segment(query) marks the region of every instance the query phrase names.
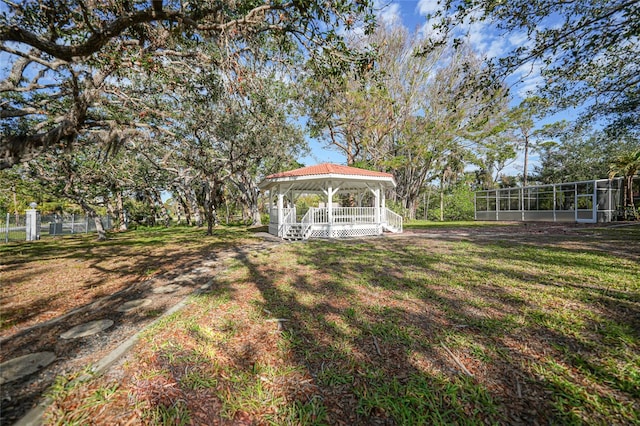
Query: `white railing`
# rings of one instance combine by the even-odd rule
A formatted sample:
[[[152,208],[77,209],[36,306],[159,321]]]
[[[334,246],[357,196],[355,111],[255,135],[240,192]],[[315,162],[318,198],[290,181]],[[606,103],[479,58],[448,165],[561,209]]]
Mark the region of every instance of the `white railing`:
[[[375,215],[376,211],[375,207],[338,207],[333,209],[333,223],[376,223],[377,221]]]
[[[310,208],[309,211],[311,215],[310,218],[310,223],[314,224],[321,223],[328,223],[328,209],[324,208]]]
[[[291,227],[291,225],[296,223],[296,211],[295,207],[291,208],[283,208],[283,221],[279,225],[279,236],[282,237],[286,235]]]
[[[402,216],[395,213],[387,208],[383,211],[384,217],[383,223],[397,232],[402,232],[403,224],[403,220]]]
[[[317,208],[311,207],[305,214],[298,223],[296,219],[296,208],[284,208],[282,214],[282,223],[279,224],[281,235],[287,231],[292,224],[299,223],[303,225],[303,234],[307,233],[313,224],[329,224],[328,208]],[[376,207],[336,207],[332,209],[332,223],[337,224],[375,224],[380,222],[376,218]],[[381,222],[394,230],[398,232],[402,232],[403,222],[402,216],[388,209],[380,209]],[[273,223],[277,223],[277,210],[272,210]]]
[[[283,222],[281,223],[296,223],[296,208],[294,207],[292,208],[283,208],[282,212]],[[270,209],[270,224],[279,224],[278,210],[276,206]]]
[[[375,207],[336,207],[332,209],[333,223],[376,223],[375,212]],[[310,208],[300,222],[310,224],[329,224],[328,208]]]
[[[283,208],[283,223],[287,224],[291,224],[296,223],[296,211],[295,207],[291,208]]]
[[[305,214],[301,220],[302,226],[302,235],[305,240],[308,239],[308,235],[312,226],[314,218],[314,214],[313,210],[317,210],[318,209],[310,208]]]

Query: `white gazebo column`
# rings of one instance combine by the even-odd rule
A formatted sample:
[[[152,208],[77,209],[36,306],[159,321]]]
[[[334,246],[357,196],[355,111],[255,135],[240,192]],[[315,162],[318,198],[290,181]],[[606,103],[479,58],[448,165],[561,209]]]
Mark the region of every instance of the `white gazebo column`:
[[[382,223],[386,224],[387,220],[386,215],[386,196],[384,188],[381,184],[380,186],[381,202],[381,216],[380,221],[381,225]],[[382,233],[383,231],[382,225],[380,227],[380,231],[378,232]]]
[[[268,203],[269,209],[268,207],[269,211],[268,212],[270,216],[270,223],[273,223],[273,217],[274,197],[274,190],[272,189],[270,190],[269,191],[269,205]]]
[[[375,213],[374,213],[376,225],[380,230],[381,228],[381,217],[380,202],[381,204],[380,195],[380,188],[376,188],[376,189],[372,191],[374,195],[375,199]]]
[[[333,208],[332,204],[333,192],[332,184],[330,181],[328,185],[327,198],[328,196],[327,203],[327,219],[329,223],[329,238],[333,238]]]
[[[277,209],[278,219],[277,223],[278,227],[278,236],[282,237],[282,235],[280,235],[280,231],[283,220],[283,205],[284,195],[282,192],[281,187],[282,186],[278,185],[278,190]]]

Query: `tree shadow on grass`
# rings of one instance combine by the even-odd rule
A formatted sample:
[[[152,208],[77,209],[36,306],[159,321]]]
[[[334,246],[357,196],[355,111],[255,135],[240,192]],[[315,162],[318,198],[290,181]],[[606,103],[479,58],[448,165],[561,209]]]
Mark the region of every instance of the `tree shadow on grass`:
[[[473,378],[465,377],[452,359],[439,344],[444,338],[437,325],[447,320],[439,310],[411,310],[401,304],[386,306],[386,297],[403,297],[402,292],[414,290],[419,284],[415,282],[394,290],[385,290],[381,293],[373,286],[355,285],[348,283],[369,267],[352,261],[349,254],[351,242],[322,243],[309,250],[290,250],[301,264],[309,266],[313,275],[272,270],[262,261],[254,261],[240,250],[238,257],[249,272],[264,300],[262,309],[276,317],[284,316],[287,320],[282,338],[290,345],[296,364],[305,368],[314,381],[316,391],[297,404],[323,404],[326,422],[330,424],[436,424],[498,422],[507,422],[506,413],[500,412],[487,387]],[[376,300],[370,303],[363,299],[362,291],[368,291]],[[324,268],[331,268],[331,274],[325,274]]]
[[[201,231],[188,230],[177,230],[175,235],[168,230],[117,234],[110,240],[103,242],[90,241],[86,235],[67,237],[58,241],[44,240],[16,245],[10,248],[5,247],[0,268],[2,274],[3,334],[9,325],[21,328],[53,310],[59,315],[78,306],[89,304],[106,295],[128,288],[157,275],[181,270],[202,259],[204,253],[216,252],[248,241],[246,232],[222,230],[220,236],[208,237]]]
[[[321,241],[284,245],[267,254],[240,247],[234,249],[239,285],[233,284],[234,276],[217,284],[222,288],[233,287],[223,298],[199,323],[187,315],[181,318],[184,334],[215,346],[215,350],[203,357],[199,349],[189,348],[181,337],[161,333],[153,338],[160,347],[150,358],[159,360],[154,369],[166,380],[158,389],[179,389],[181,393],[151,406],[159,411],[185,400],[192,420],[197,424],[244,424],[265,422],[303,424],[501,424],[633,423],[635,390],[632,374],[615,374],[615,365],[632,365],[638,342],[634,332],[605,308],[589,316],[583,308],[584,298],[606,297],[577,282],[567,294],[550,275],[562,276],[543,263],[558,261],[560,269],[588,269],[583,258],[532,250],[528,254],[548,256],[522,270],[523,258],[516,243],[504,247],[491,242],[382,238],[367,240]],[[593,258],[603,267],[611,263],[605,256]],[[590,331],[607,326],[602,333],[592,335]],[[195,386],[202,391],[187,394]],[[210,299],[222,299],[213,292]],[[631,311],[635,302],[628,300]]]
[[[184,298],[212,280],[213,268],[227,258],[214,252],[201,253],[198,263],[192,258],[183,261],[184,254],[176,253],[174,257],[166,259],[174,268],[143,281],[133,279],[130,283],[114,293],[97,296],[63,315],[16,332],[2,339],[0,347],[0,358],[2,362],[30,353],[46,351],[56,353],[57,359],[43,370],[2,385],[3,419],[13,421],[19,419],[39,398],[44,390],[52,384],[56,375],[67,375],[97,361]],[[80,324],[103,319],[113,320],[114,324],[96,335],[74,339],[62,339],[61,334]],[[72,297],[74,291],[83,291],[77,288],[65,295],[56,295],[55,299],[31,300],[29,307],[34,315],[51,308],[59,297]],[[131,310],[121,310],[126,301],[149,301]],[[25,317],[30,313],[8,313],[3,308],[3,314]],[[204,259],[211,267],[198,267]],[[147,265],[143,259],[138,265]]]
[[[509,263],[515,256],[498,253],[504,265],[486,267],[462,258],[457,263],[451,260],[452,253],[429,252],[427,247],[422,255],[409,248],[406,241],[390,240],[372,246],[358,241],[309,243],[296,246],[291,250],[297,262],[315,272],[310,281],[308,273],[293,280],[293,290],[283,290],[278,274],[262,272],[262,267],[244,259],[265,300],[265,310],[290,313],[292,320],[289,331],[299,365],[304,365],[319,386],[319,397],[330,410],[327,415],[330,422],[374,423],[379,422],[404,423],[426,411],[433,414],[429,422],[459,422],[463,416],[470,422],[487,420],[501,422],[550,422],[579,421],[589,417],[606,421],[617,409],[614,403],[600,409],[598,404],[609,397],[598,394],[600,386],[608,386],[607,373],[597,378],[572,378],[566,383],[579,389],[580,398],[564,398],[554,382],[558,374],[541,375],[557,360],[573,369],[575,363],[557,348],[591,349],[589,356],[615,356],[599,343],[595,349],[582,343],[583,336],[571,332],[572,323],[542,326],[531,318],[531,312],[543,312],[547,307],[535,298],[535,289],[522,296],[503,281],[507,278],[517,287],[546,281],[544,268],[525,274],[515,274]],[[624,401],[620,410],[628,421],[632,416],[633,393],[624,390],[629,384],[620,383],[610,390]],[[579,258],[572,263],[570,255],[558,258],[567,267],[593,267]],[[461,364],[475,373],[473,379],[460,376]],[[417,264],[425,272],[404,271],[412,264]],[[422,387],[429,389],[419,398],[413,397]],[[591,384],[581,388],[580,382],[585,379]],[[502,275],[495,285],[490,281]],[[307,297],[316,303],[302,302]]]
[[[604,292],[600,283],[589,279],[599,271],[619,264],[611,257],[594,250],[585,260],[583,248],[569,249],[513,237],[508,242],[488,239],[474,241],[390,238],[338,241],[321,241],[284,245],[271,254],[256,254],[241,247],[236,250],[240,270],[247,272],[246,287],[255,286],[257,293],[235,294],[221,314],[235,319],[234,309],[251,298],[241,331],[228,333],[240,339],[232,343],[191,328],[197,339],[213,341],[219,352],[202,363],[224,357],[229,370],[212,369],[209,375],[228,382],[219,393],[205,393],[230,423],[268,422],[306,424],[503,424],[632,423],[638,419],[636,383],[631,372],[616,373],[616,365],[630,370],[639,348],[636,334],[613,309],[615,300],[625,303],[628,312],[637,312],[637,302],[616,286]],[[192,417],[205,424],[221,420],[214,415],[205,420],[206,413],[186,397]],[[173,364],[168,359],[176,355],[163,352],[176,381],[184,383],[185,364]],[[564,279],[563,271],[581,270],[574,278]],[[594,303],[598,312],[588,313],[583,304]],[[264,323],[273,324],[272,332],[264,332]],[[275,368],[285,369],[272,375]]]

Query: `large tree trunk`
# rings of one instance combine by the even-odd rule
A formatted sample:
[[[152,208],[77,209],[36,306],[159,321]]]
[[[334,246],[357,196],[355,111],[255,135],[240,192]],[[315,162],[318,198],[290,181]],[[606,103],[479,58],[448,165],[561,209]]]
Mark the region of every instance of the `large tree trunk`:
[[[243,173],[238,180],[234,179],[233,182],[240,192],[242,201],[248,210],[252,226],[262,226],[261,215],[259,209],[259,190],[251,178]],[[244,215],[244,208],[243,210],[243,217]]]
[[[198,227],[200,227],[203,225],[203,220],[201,215],[199,206],[196,195],[193,190],[194,189],[189,188],[185,188],[185,195],[187,202],[190,206],[189,210],[191,211],[192,215],[192,221],[189,223]]]
[[[410,197],[405,200],[404,206],[406,210],[406,214],[408,219],[410,220],[414,220],[416,216],[417,203],[415,198],[414,197]]]
[[[119,231],[127,231],[128,227],[126,215],[124,209],[124,205],[123,201],[122,192],[118,190],[116,197],[116,202],[119,226]]]
[[[171,218],[168,211],[166,207],[162,201],[161,196],[158,190],[154,188],[151,188],[150,191],[153,197],[155,203],[159,208],[161,217],[165,227],[169,227],[171,223]]]
[[[216,182],[208,182],[207,184],[204,207],[206,216],[207,224],[207,235],[213,235],[213,228],[218,224],[217,209],[218,194]]]
[[[121,192],[113,188],[112,187],[112,191],[115,195],[115,206],[110,198],[105,198],[107,201],[107,208],[109,213],[111,217],[116,218],[118,222],[118,231],[127,231],[127,224],[125,218],[123,207],[123,203],[122,196]]]
[[[86,215],[93,220],[96,228],[97,236],[97,241],[103,241],[107,239],[106,231],[105,230],[100,217],[92,207],[85,202],[80,200],[79,203],[83,209]]]
[[[252,226],[260,226],[262,225],[261,214],[258,207],[257,203],[253,205],[252,205],[250,210],[251,214]]]
[[[247,203],[250,214],[251,222],[251,226],[262,226],[261,216],[258,205],[259,199],[259,194],[256,187],[252,186],[248,188],[247,195]]]

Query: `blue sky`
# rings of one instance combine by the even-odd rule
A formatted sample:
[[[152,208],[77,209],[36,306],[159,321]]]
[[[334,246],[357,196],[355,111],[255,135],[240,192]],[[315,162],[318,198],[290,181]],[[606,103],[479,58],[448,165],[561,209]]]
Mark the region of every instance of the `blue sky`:
[[[384,22],[398,20],[410,31],[423,35],[433,34],[433,28],[426,18],[428,14],[435,12],[439,6],[437,0],[397,0],[390,2],[380,3],[378,10],[378,20]],[[478,22],[462,26],[461,30],[467,33],[470,44],[479,55],[491,58],[500,56],[519,46],[528,42],[526,35],[522,33],[500,34],[491,24],[483,22]],[[518,70],[507,83],[511,86],[512,104],[517,105],[526,94],[534,92],[537,86],[541,81],[539,65],[533,64]],[[309,140],[311,154],[300,160],[307,165],[324,162],[332,162],[342,164],[346,163],[345,156],[315,140]],[[506,169],[504,173],[513,174],[522,173],[522,154]],[[558,116],[551,117],[544,120],[539,124],[555,121],[562,118],[572,121],[576,118],[575,112],[567,111]],[[538,156],[534,153],[530,153],[530,163],[529,174],[539,160]]]

